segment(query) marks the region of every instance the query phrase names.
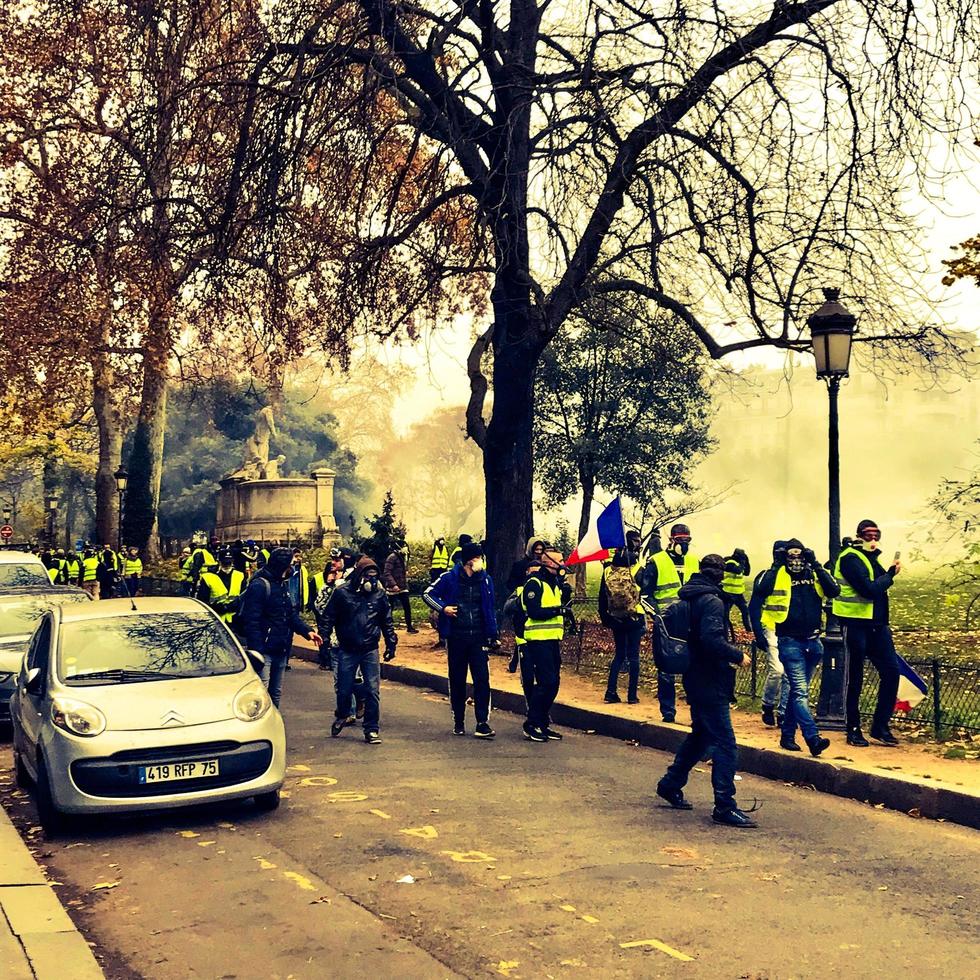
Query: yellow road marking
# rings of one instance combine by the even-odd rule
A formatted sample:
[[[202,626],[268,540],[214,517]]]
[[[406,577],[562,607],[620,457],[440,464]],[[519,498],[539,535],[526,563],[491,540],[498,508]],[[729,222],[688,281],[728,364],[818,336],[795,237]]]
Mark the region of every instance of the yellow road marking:
[[[301,786],[314,786],[321,787],[336,785],[338,781],[336,778],[327,776],[313,776],[306,777],[299,781]]]
[[[569,904],[559,906],[563,910],[569,912],[576,912],[576,907]]]
[[[299,888],[309,891],[317,891],[316,887],[310,879],[296,872],[290,871],[283,872],[284,877],[295,882]]]
[[[258,862],[261,870],[267,870],[276,869],[277,865],[273,863],[262,857],[256,856],[254,859]]]
[[[391,819],[391,816],[385,812],[379,809],[373,809],[368,812],[374,815],[378,816],[379,818],[386,819]]]
[[[361,793],[349,791],[338,791],[327,795],[328,800],[332,802],[360,802],[368,799],[367,795]]]
[[[406,835],[418,837],[424,839],[435,839],[439,836],[436,828],[431,825],[426,825],[416,828],[409,828],[401,829],[399,832]]]
[[[188,839],[195,838],[201,836],[199,833],[192,831],[182,831],[178,832],[178,836]]]
[[[620,944],[621,948],[625,949],[648,946],[656,949],[681,961],[693,961],[694,958],[656,939],[648,939],[644,940],[634,941]]]
[[[581,917],[582,920],[589,924],[595,924],[599,922],[599,919],[591,915],[583,914]]]
[[[304,764],[295,764],[287,767],[287,771],[302,772],[311,772],[311,767]]]
[[[215,844],[217,842],[213,840],[208,840],[204,841],[198,841],[196,846],[203,847],[207,847]]]
[[[441,853],[451,857],[453,861],[461,863],[486,863],[495,861],[495,858],[483,852],[477,851],[457,852],[459,851],[444,850]]]
[[[519,965],[519,961],[506,961],[502,960],[497,963],[496,969],[499,974],[506,977],[511,977],[511,972],[509,971],[516,969]]]

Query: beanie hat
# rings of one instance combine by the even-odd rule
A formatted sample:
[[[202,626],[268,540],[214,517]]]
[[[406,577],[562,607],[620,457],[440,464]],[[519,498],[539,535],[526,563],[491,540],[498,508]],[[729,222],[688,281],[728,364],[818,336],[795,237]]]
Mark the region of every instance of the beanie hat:
[[[689,528],[686,524],[678,523],[671,527],[669,536],[674,537],[678,535],[686,535],[690,537],[691,533]]]
[[[860,536],[864,530],[869,529],[880,530],[876,522],[870,519],[866,519],[859,522],[857,526],[856,533]]]
[[[723,558],[717,554],[708,554],[701,559],[699,565],[699,570],[714,582],[720,583],[724,575],[725,569],[725,563]]]
[[[793,538],[783,542],[786,550],[794,549],[803,550],[804,546],[802,542],[799,539]]]
[[[466,533],[462,533],[459,535],[458,542],[459,546],[461,547],[472,542],[472,536]]]
[[[469,542],[462,545],[460,550],[459,561],[464,564],[473,559],[482,556],[483,553],[480,545],[474,542]]]

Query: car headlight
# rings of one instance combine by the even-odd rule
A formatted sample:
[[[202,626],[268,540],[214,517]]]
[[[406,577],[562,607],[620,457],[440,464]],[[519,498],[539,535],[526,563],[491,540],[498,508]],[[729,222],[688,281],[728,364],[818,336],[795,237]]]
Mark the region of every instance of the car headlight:
[[[264,685],[261,680],[256,679],[243,687],[236,695],[233,702],[233,709],[236,717],[243,721],[249,722],[258,720],[264,716],[272,706],[272,701]]]
[[[72,698],[64,697],[57,697],[52,699],[51,706],[51,714],[52,722],[58,727],[72,734],[87,737],[92,737],[100,734],[106,729],[106,719],[102,712],[94,706]]]

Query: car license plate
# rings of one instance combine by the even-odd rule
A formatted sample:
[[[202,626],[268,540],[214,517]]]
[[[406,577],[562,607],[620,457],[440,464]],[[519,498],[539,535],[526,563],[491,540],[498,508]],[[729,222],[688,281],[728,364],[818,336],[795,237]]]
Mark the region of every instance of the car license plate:
[[[181,762],[176,762],[139,767],[139,783],[144,784],[219,776],[219,759],[208,760]]]

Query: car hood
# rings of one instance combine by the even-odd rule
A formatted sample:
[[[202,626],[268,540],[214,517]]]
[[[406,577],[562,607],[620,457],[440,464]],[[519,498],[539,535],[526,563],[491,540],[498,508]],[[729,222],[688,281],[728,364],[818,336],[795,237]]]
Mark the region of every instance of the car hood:
[[[240,689],[257,678],[254,672],[247,670],[233,674],[208,677],[79,686],[59,686],[59,692],[97,707],[105,716],[108,731],[178,730],[197,725],[209,724],[234,718],[233,699]]]
[[[0,673],[6,673],[19,671],[22,663],[23,657],[30,640],[30,634],[3,637],[0,641]]]

